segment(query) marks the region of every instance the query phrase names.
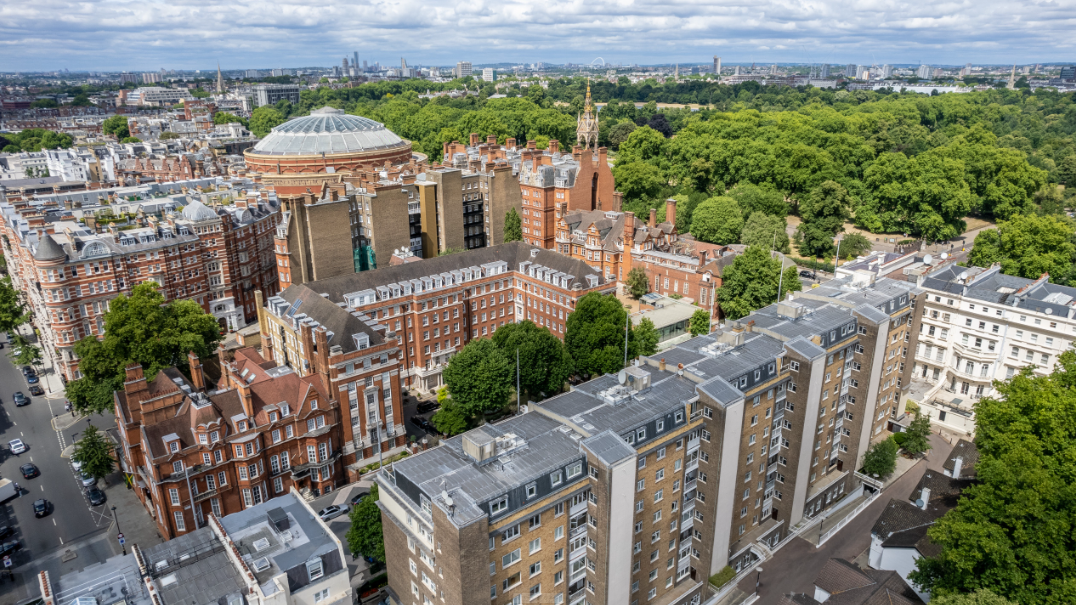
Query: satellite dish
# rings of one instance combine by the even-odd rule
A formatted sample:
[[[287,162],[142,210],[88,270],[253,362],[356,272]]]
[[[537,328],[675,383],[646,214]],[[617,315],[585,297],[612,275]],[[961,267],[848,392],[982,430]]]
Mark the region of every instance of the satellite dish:
[[[626,384],[627,380],[627,374],[625,370],[621,370],[618,374],[617,376],[619,384],[624,385]]]
[[[915,503],[918,508],[923,509],[925,505],[925,502],[921,499],[917,499]]]
[[[948,257],[948,253],[942,252],[940,255],[941,260],[946,260]]]
[[[923,262],[927,265],[932,265],[934,260],[932,255],[928,254],[924,257]]]
[[[964,271],[959,275],[959,279],[962,281],[966,281],[968,278],[968,271]]]

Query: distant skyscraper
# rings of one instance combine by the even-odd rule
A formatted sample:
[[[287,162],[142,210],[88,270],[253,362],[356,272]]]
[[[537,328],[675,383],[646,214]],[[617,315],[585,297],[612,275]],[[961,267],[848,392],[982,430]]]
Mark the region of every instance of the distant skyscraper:
[[[845,70],[845,78],[855,78],[857,75],[857,65],[853,64],[849,64]]]
[[[820,74],[821,79],[825,79],[829,77],[830,69],[830,64],[822,64]]]
[[[721,57],[714,56],[713,61],[714,69],[714,73],[719,76],[721,72],[722,62]]]
[[[735,65],[735,70],[734,75],[740,75],[741,71],[741,69],[739,65],[737,65],[736,67]]]
[[[891,76],[892,72],[892,66],[886,64],[881,67],[880,75],[881,79],[887,79]]]
[[[855,75],[856,79],[869,79],[869,67],[861,65],[856,66]]]
[[[495,82],[495,73],[493,68],[484,68],[482,72],[482,77],[483,81],[488,82]]]
[[[932,73],[931,66],[923,64],[918,67],[917,73],[917,77],[920,79],[930,79]]]
[[[349,65],[348,58],[344,57],[342,61],[342,75],[347,76],[349,73]]]
[[[777,74],[777,64],[772,64],[769,72],[772,76]]]
[[[458,62],[455,70],[455,78],[461,78],[471,76],[473,72],[472,63],[470,62],[462,61]]]
[[[359,55],[358,51],[354,51],[353,54],[352,67],[357,70],[359,67]]]

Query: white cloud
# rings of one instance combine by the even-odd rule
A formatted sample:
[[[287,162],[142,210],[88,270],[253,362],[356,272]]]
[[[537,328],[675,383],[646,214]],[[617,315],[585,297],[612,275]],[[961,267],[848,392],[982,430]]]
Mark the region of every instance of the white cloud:
[[[715,53],[727,61],[783,62],[787,61],[961,64],[965,62],[1023,63],[1075,60],[1076,1],[1007,2],[996,0],[943,0],[939,2],[896,0],[738,0],[471,0],[463,3],[434,0],[359,0],[339,2],[227,0],[124,1],[118,0],[8,0],[0,3],[0,70],[68,69],[211,69],[218,59],[225,68],[331,65],[358,49],[361,58],[395,65],[402,55],[412,64],[450,64],[460,59],[475,62],[589,61],[599,55],[609,62],[705,62]]]

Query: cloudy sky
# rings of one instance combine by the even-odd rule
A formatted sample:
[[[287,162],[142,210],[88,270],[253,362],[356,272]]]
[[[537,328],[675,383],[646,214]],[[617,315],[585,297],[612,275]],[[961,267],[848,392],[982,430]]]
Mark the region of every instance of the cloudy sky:
[[[728,62],[918,63],[942,64],[1076,61],[1076,0],[859,0],[464,0],[361,0],[349,2],[213,0],[0,0],[0,71],[69,69],[80,70],[214,69],[218,60],[225,69],[317,66],[338,64],[343,56],[357,50],[361,59],[397,65],[401,56],[413,65],[450,65],[461,59],[478,63],[546,61],[588,63],[600,56],[612,63],[707,62],[716,54]]]

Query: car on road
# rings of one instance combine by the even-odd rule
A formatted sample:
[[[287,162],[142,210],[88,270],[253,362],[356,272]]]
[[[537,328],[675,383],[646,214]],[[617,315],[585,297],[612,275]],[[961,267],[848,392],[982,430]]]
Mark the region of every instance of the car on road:
[[[29,449],[21,439],[14,439],[9,442],[9,448],[12,453],[17,455],[25,452]]]
[[[75,461],[73,460],[71,464],[72,467],[76,473],[80,472],[82,466],[81,462]]]
[[[91,475],[84,472],[79,472],[79,479],[83,487],[89,487],[94,485],[97,483],[97,479]]]
[[[107,500],[107,499],[103,491],[97,487],[90,487],[86,492],[86,496],[92,506],[98,506],[104,504]]]
[[[349,502],[350,506],[355,506],[359,504],[369,496],[369,493],[361,493],[351,498]]]
[[[32,396],[44,396],[44,391],[41,386],[37,385],[38,384],[34,384],[29,387],[29,391]]]
[[[25,378],[36,373],[35,372],[34,369],[30,366],[28,365],[24,365],[26,366],[22,366],[21,370]]]
[[[34,463],[28,463],[21,466],[20,470],[25,480],[33,478],[40,476],[40,472],[38,468]]]
[[[40,381],[39,377],[34,373],[30,373],[25,375],[27,383],[31,385],[39,383]]]
[[[817,279],[815,273],[810,271],[802,270],[799,272],[799,276],[804,278],[813,279]]]
[[[10,526],[0,526],[0,538],[4,538],[14,534],[14,529]]]
[[[421,414],[429,412],[438,409],[438,404],[434,401],[420,401],[417,406],[417,412]]]
[[[16,406],[21,406],[29,404],[30,400],[20,391],[13,393],[13,400]]]
[[[322,521],[327,522],[344,514],[348,511],[346,506],[342,507],[337,505],[331,505],[321,510],[318,514]]]
[[[40,518],[48,515],[52,507],[50,502],[45,499],[38,499],[33,504],[33,509],[36,518]]]
[[[0,545],[0,556],[5,556],[9,555],[13,553],[17,550],[21,548],[21,544],[17,541],[12,541],[10,542],[6,542]]]
[[[420,416],[413,416],[411,419],[412,423],[419,427],[421,429],[427,432],[436,432],[435,428],[429,420]]]

